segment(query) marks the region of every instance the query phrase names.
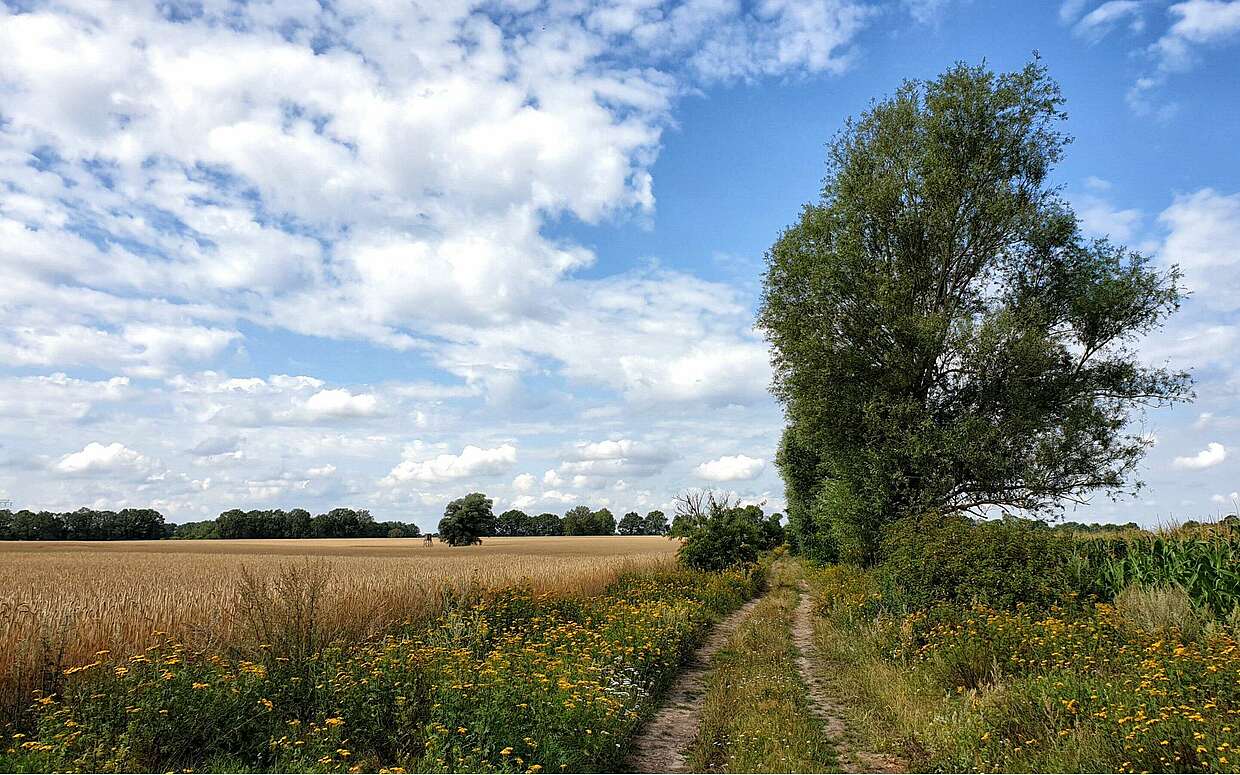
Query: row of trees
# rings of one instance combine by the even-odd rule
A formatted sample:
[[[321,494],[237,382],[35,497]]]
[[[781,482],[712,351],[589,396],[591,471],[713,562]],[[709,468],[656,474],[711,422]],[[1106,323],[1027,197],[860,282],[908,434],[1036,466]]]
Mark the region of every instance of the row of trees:
[[[421,531],[416,524],[393,521],[377,522],[366,509],[337,508],[312,517],[305,509],[279,510],[246,510],[234,509],[223,512],[217,519],[177,527],[173,537],[184,538],[252,539],[257,538],[335,538],[418,537]]]
[[[367,510],[339,508],[312,517],[305,509],[279,510],[226,510],[216,519],[174,525],[168,524],[159,512],[151,509],[97,510],[83,508],[76,511],[62,513],[0,510],[0,540],[78,540],[82,541],[183,539],[303,538],[419,537],[421,531],[416,524],[393,521],[376,522]]]
[[[0,510],[0,540],[82,540],[86,541],[159,539],[168,536],[170,529],[159,512],[149,509],[124,509],[120,511],[103,511],[84,508],[64,513]]]
[[[594,510],[584,505],[573,507],[562,518],[550,512],[532,516],[518,509],[508,510],[496,517],[492,511],[493,501],[481,493],[471,493],[448,504],[443,518],[439,524],[439,534],[442,540],[454,546],[480,543],[482,538],[490,536],[575,536],[612,535],[618,531],[623,535],[666,535],[670,529],[664,512],[654,510],[643,516],[636,512],[628,512],[618,523],[612,512],[605,508]]]

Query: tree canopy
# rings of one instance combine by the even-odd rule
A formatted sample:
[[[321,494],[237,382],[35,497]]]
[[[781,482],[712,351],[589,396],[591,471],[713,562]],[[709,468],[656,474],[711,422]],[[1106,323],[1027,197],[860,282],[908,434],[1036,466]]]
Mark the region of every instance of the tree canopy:
[[[580,505],[569,510],[565,515],[563,521],[563,534],[568,535],[613,535],[616,530],[616,521],[610,510],[604,508],[593,512],[588,506]]]
[[[441,540],[452,546],[467,546],[481,543],[483,536],[494,535],[495,527],[495,518],[492,511],[493,501],[481,493],[472,493],[452,501],[446,506],[443,519],[439,522],[438,531]]]
[[[785,409],[787,424],[777,460],[787,487],[789,525],[798,548],[872,562],[883,526],[908,515],[1007,508],[1045,515],[1098,490],[1116,494],[1134,491],[1133,470],[1150,442],[1130,428],[1143,409],[1187,398],[1191,393],[1188,375],[1141,364],[1133,346],[1138,337],[1158,328],[1182,300],[1178,269],[1160,269],[1137,250],[1084,236],[1075,213],[1048,180],[1070,139],[1059,129],[1064,117],[1062,92],[1038,61],[1017,72],[996,74],[983,67],[955,66],[933,81],[911,81],[845,126],[829,146],[827,175],[819,204],[808,205],[768,252],[759,325],[771,343],[775,394]]]

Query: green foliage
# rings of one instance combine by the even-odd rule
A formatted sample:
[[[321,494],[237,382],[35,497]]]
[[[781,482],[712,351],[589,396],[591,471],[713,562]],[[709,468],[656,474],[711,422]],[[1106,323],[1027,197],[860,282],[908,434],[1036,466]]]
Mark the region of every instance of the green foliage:
[[[1157,602],[1158,614],[1135,628],[1126,613],[1106,604],[1067,605],[1045,610],[1023,604],[1008,610],[969,605],[946,605],[906,614],[874,607],[873,576],[879,572],[839,566],[813,574],[825,620],[819,626],[818,646],[838,668],[835,678],[839,692],[853,700],[855,732],[868,745],[908,755],[907,770],[937,772],[1235,772],[1236,714],[1240,703],[1240,647],[1232,636],[1204,627],[1196,638],[1181,627],[1184,599]]]
[[[124,509],[118,512],[94,510],[85,507],[76,511],[63,513],[0,510],[0,540],[65,540],[88,541],[111,540],[147,540],[164,538],[173,528],[165,524],[163,516],[157,511],[149,509]]]
[[[1134,534],[1119,538],[1102,538],[1077,541],[1074,547],[1075,568],[1085,591],[1109,601],[1130,585],[1153,587],[1172,585],[1182,588],[1196,605],[1208,608],[1218,617],[1225,618],[1240,606],[1240,533],[1224,525],[1209,531],[1182,531],[1169,535]]]
[[[762,510],[757,506],[742,507],[731,499],[713,492],[691,491],[677,497],[677,516],[673,523],[672,536],[685,539],[677,553],[679,561],[686,566],[700,570],[720,570],[755,563],[764,541]]]
[[[644,517],[637,512],[627,512],[619,523],[618,532],[622,535],[666,535],[669,529],[667,519],[662,511],[656,510],[650,512]]]
[[[563,521],[563,534],[573,536],[611,535],[615,533],[616,527],[616,520],[608,509],[593,511],[587,506],[579,505],[569,510],[565,515]]]
[[[182,523],[174,526],[172,538],[193,540],[200,539],[219,539],[217,520],[212,519],[194,522]]]
[[[1039,521],[1007,518],[976,523],[966,517],[957,515],[904,520],[888,529],[883,547],[884,560],[877,569],[884,602],[896,610],[922,610],[941,603],[967,605],[978,603],[1006,609],[1022,603],[1046,607],[1072,600],[1076,590],[1068,568],[1072,550],[1071,539],[1052,531]]]
[[[543,513],[533,518],[534,535],[545,536],[564,535],[563,521],[559,516],[551,513]]]
[[[418,537],[421,531],[416,524],[391,521],[377,523],[367,509],[337,508],[313,517],[307,510],[297,509],[250,510],[232,509],[221,513],[212,526],[208,522],[194,523],[195,527],[175,530],[174,537],[181,538],[268,539]]]
[[[650,535],[666,535],[669,531],[669,524],[665,514],[660,510],[653,510],[648,512],[643,521],[643,534]]]
[[[438,531],[441,540],[451,546],[462,546],[480,544],[483,536],[493,535],[495,530],[495,520],[492,510],[492,500],[481,493],[472,493],[451,502],[445,507],[444,518],[439,522]]]
[[[1149,442],[1126,430],[1144,409],[1189,397],[1188,375],[1140,365],[1131,344],[1160,326],[1181,300],[1178,270],[1162,271],[1140,253],[1083,236],[1071,207],[1048,182],[1068,140],[1061,132],[1063,97],[1043,68],[1036,63],[1005,75],[959,64],[930,82],[910,82],[845,127],[832,143],[821,203],[809,205],[769,251],[759,323],[772,345],[775,394],[784,405],[789,424],[777,459],[787,487],[789,516],[797,550],[830,530],[844,561],[875,563],[883,524],[924,513],[1009,507],[1042,515],[1089,491],[1130,492],[1130,476]]]
[[[511,509],[500,514],[495,520],[495,536],[524,536],[535,535],[533,518],[518,509]]]
[[[640,514],[636,512],[628,512],[623,516],[618,525],[617,532],[621,535],[641,535],[644,531],[644,522]]]

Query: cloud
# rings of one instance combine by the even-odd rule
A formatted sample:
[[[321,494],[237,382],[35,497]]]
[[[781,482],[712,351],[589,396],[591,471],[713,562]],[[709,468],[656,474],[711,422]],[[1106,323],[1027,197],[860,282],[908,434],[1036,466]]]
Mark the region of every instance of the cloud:
[[[449,493],[419,486],[509,471],[504,438],[479,443],[478,426],[522,413],[510,430],[530,471],[552,470],[543,485],[518,476],[511,484],[575,499],[638,477],[663,473],[673,451],[700,444],[712,422],[730,422],[724,443],[743,449],[769,441],[742,418],[774,418],[766,347],[754,330],[750,291],[651,263],[615,271],[561,224],[648,223],[656,207],[652,173],[679,101],[715,84],[844,72],[856,61],[858,37],[879,10],[850,0],[733,2],[618,0],[593,4],[482,4],[203,3],[176,20],[165,2],[115,3],[102,15],[81,4],[31,1],[18,14],[0,6],[0,287],[0,359],[24,376],[0,378],[0,413],[29,429],[2,451],[0,485],[10,489],[25,475],[14,461],[38,460],[36,488],[48,507],[98,501],[160,503],[172,519],[207,516],[255,497],[320,508],[332,499],[375,500],[377,507],[440,506]],[[163,479],[133,487],[71,475],[55,468],[65,450],[85,450],[94,438],[149,452]],[[340,383],[337,346],[408,362],[415,380]],[[577,455],[571,440],[632,442],[619,456]],[[657,505],[667,481],[624,494]],[[261,365],[275,360],[300,373],[272,375]],[[431,432],[437,443],[392,461]],[[670,404],[676,421],[649,430]],[[391,484],[418,486],[414,496]]]
[[[1227,457],[1226,449],[1220,442],[1210,442],[1205,449],[1192,456],[1176,457],[1172,464],[1176,468],[1190,470],[1201,470],[1213,467],[1222,463]]]
[[[597,442],[578,442],[568,455],[569,459],[562,462],[557,472],[574,476],[574,486],[581,488],[590,485],[601,485],[603,478],[622,476],[644,477],[652,475],[661,470],[674,456],[670,450],[658,446],[629,439],[620,439]],[[544,483],[555,485],[562,481],[557,478]]]
[[[940,22],[947,8],[953,0],[901,0],[901,5],[912,18],[922,24],[933,25]]]
[[[136,395],[128,377],[116,377],[96,381],[73,378],[59,372],[44,376],[17,377],[0,379],[0,416],[46,420],[54,419],[81,420],[87,417],[100,405],[120,403]]]
[[[1093,194],[1085,194],[1073,198],[1073,204],[1083,231],[1092,236],[1105,237],[1118,242],[1127,242],[1132,240],[1142,220],[1142,212],[1136,209],[1116,209],[1107,200]]]
[[[517,448],[511,444],[504,444],[498,447],[485,449],[472,445],[466,445],[459,455],[445,453],[429,459],[423,459],[421,445],[414,445],[406,450],[404,459],[385,478],[384,485],[391,486],[408,481],[434,483],[503,473],[517,462]]]
[[[186,19],[172,19],[158,3],[120,4],[101,18],[49,3],[31,3],[27,13],[4,15],[0,46],[7,53],[0,75],[6,122],[0,126],[0,179],[9,190],[0,206],[0,278],[7,290],[0,355],[20,365],[123,365],[127,373],[148,377],[214,358],[241,339],[242,322],[329,338],[362,339],[400,350],[476,344],[470,330],[500,328],[540,312],[575,272],[595,261],[590,249],[542,233],[549,220],[568,215],[588,223],[654,208],[650,173],[675,100],[705,83],[800,73],[840,73],[850,65],[852,42],[873,12],[864,4],[845,0],[769,0],[756,4],[616,0],[585,9],[554,4],[513,6],[498,19],[485,4],[467,3],[421,8],[396,4],[338,10],[334,4],[208,6]]]
[[[139,472],[147,470],[151,462],[148,458],[118,442],[114,442],[106,445],[96,442],[90,442],[82,450],[64,455],[51,466],[59,473],[72,476],[118,472],[124,470]]]
[[[1235,503],[1240,501],[1240,492],[1233,491],[1228,495],[1216,494],[1211,497],[1211,502],[1218,504]]]
[[[324,465],[313,467],[307,470],[307,476],[315,478],[322,478],[329,477],[335,474],[337,470],[335,465],[331,464],[324,464]]]
[[[534,476],[528,473],[523,473],[518,475],[513,479],[512,486],[515,491],[522,493],[528,493],[536,486],[536,480]]]
[[[1167,12],[1176,19],[1165,34],[1152,46],[1159,59],[1161,68],[1166,71],[1181,72],[1190,69],[1194,63],[1196,49],[1224,42],[1240,35],[1240,0],[1188,0],[1170,5]]]
[[[1202,50],[1224,44],[1240,37],[1240,0],[1188,0],[1170,5],[1167,11],[1173,21],[1155,43],[1149,46],[1148,53],[1155,63],[1153,70],[1140,76],[1126,94],[1127,103],[1138,115],[1152,115],[1161,120],[1168,120],[1178,109],[1175,103],[1160,104],[1156,96],[1157,90],[1166,84],[1172,75],[1189,71],[1197,64]]]
[[[1079,17],[1081,13],[1088,4],[1090,0],[1065,0],[1061,4],[1058,13],[1059,20],[1063,24],[1070,24]]]
[[[1197,300],[1216,311],[1240,311],[1240,193],[1227,195],[1206,187],[1191,194],[1177,195],[1172,204],[1159,215],[1159,222],[1169,230],[1160,252],[1160,258],[1166,263],[1179,265],[1184,272],[1185,284]]]
[[[301,407],[305,417],[310,420],[370,417],[378,415],[378,400],[374,394],[354,394],[344,389],[328,389],[318,391],[308,398]]]
[[[242,438],[238,435],[223,435],[209,437],[200,441],[189,450],[190,454],[196,457],[203,457],[207,458],[216,456],[233,454],[239,451]]]
[[[1079,19],[1073,29],[1076,35],[1093,40],[1099,40],[1121,23],[1127,20],[1129,28],[1132,32],[1140,32],[1144,27],[1144,21],[1141,14],[1143,5],[1137,0],[1111,0],[1103,3]]]
[[[702,463],[695,470],[696,475],[704,479],[717,482],[747,480],[751,480],[757,477],[765,467],[765,461],[741,455],[725,456]]]

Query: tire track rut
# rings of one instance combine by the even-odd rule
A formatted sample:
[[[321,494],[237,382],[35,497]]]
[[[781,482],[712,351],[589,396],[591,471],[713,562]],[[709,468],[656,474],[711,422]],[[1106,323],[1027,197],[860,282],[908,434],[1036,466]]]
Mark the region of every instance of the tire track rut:
[[[705,679],[710,669],[713,656],[725,645],[730,637],[763,597],[765,593],[755,597],[730,614],[715,626],[702,644],[696,649],[666,693],[662,707],[644,726],[634,739],[626,770],[635,773],[673,773],[686,772],[686,755],[697,737],[705,693]]]
[[[816,652],[813,635],[812,600],[807,583],[803,579],[798,583],[799,601],[794,615],[792,631],[793,640],[798,652],[797,665],[807,689],[810,710],[822,723],[826,734],[835,745],[841,770],[845,772],[884,773],[899,773],[907,771],[906,765],[893,756],[860,750],[850,742],[844,718],[844,706],[833,694],[828,683],[815,666]]]

